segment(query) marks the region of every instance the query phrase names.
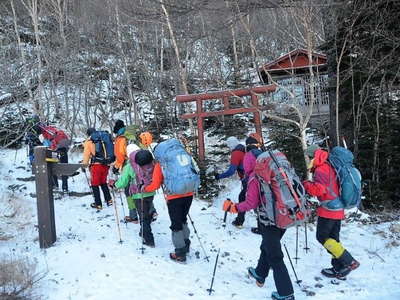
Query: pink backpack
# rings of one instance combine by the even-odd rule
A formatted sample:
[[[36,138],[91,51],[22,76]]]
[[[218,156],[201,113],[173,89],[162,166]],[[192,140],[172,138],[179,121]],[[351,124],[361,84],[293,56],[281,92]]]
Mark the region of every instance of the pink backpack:
[[[137,151],[132,152],[129,157],[129,160],[132,168],[136,176],[134,181],[131,182],[129,187],[129,191],[130,195],[140,193],[140,189],[143,185],[146,186],[150,184],[152,180],[152,178],[154,167],[154,163],[152,162],[148,164],[143,166],[139,166],[135,161],[136,154],[141,150],[137,150]]]

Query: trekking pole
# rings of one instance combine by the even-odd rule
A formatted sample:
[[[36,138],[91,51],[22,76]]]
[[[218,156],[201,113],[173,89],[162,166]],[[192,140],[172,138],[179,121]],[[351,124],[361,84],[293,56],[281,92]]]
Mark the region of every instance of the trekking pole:
[[[296,283],[301,287],[300,282],[301,284],[302,280],[299,280],[294,267],[292,263],[292,261],[286,246],[286,244],[284,244],[284,247],[287,254],[288,258],[290,262],[290,264],[294,273],[296,279]]]
[[[189,213],[188,212],[188,216],[194,230],[195,234],[196,235],[203,252],[205,256],[205,260],[206,259],[208,263],[209,261],[209,257],[206,252],[201,241],[197,231],[195,227],[194,223]]]
[[[303,223],[305,224],[305,244],[304,251],[305,249],[307,254],[309,249],[310,251],[310,248],[308,246],[307,230],[307,222]]]
[[[85,175],[86,181],[88,185],[90,192],[92,195],[95,201],[95,197],[92,189],[90,183],[89,179],[86,173],[86,169],[84,168],[82,168],[82,170]]]
[[[298,260],[299,259],[298,254],[298,233],[299,227],[300,226],[296,225],[296,254],[294,258],[296,261],[296,265]]]
[[[16,165],[16,161],[18,149],[17,147],[15,151],[14,161],[14,165]]]
[[[124,216],[126,216],[124,207],[123,198],[121,194],[121,191],[118,191],[118,193],[120,200],[123,213]],[[118,176],[116,175],[111,177],[116,181],[118,180]],[[127,228],[127,222],[124,217],[124,222]],[[114,197],[116,203],[117,200],[116,197],[115,199]]]
[[[142,256],[144,253],[144,249],[145,251],[144,244],[144,230],[143,226],[144,218],[144,201],[143,194],[141,191],[141,219],[140,217],[141,230],[142,247],[140,248]]]
[[[126,215],[123,202],[123,198],[121,194],[121,191],[119,191],[118,195],[119,193],[119,195],[122,208],[122,210],[125,217]],[[125,219],[124,217],[124,222],[127,228],[127,223],[128,223]]]
[[[117,225],[117,229],[119,236],[119,243],[122,244],[123,242],[121,235],[120,225],[119,224],[120,222],[118,214],[117,206],[117,202],[115,200],[114,202],[115,216]],[[111,189],[114,199],[116,198],[115,196],[115,192],[113,188],[111,188]]]
[[[210,288],[206,290],[209,292],[209,296],[214,291],[213,289],[213,285],[215,277],[216,271],[217,266],[220,252],[221,247],[219,247],[216,258],[214,267],[213,272]],[[225,229],[226,228],[226,224],[227,214],[229,210],[229,208],[225,211],[224,215],[222,227]]]

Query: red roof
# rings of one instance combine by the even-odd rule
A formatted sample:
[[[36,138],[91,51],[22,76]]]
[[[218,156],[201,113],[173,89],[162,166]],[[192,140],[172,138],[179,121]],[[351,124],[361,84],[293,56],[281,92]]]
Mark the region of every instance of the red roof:
[[[265,70],[269,71],[280,70],[297,69],[302,68],[308,68],[310,64],[309,65],[308,53],[306,49],[296,49],[280,57],[275,60],[268,63],[259,68],[260,73],[265,71]],[[313,57],[312,62],[312,66],[317,66],[326,65],[327,59],[326,55],[314,52],[312,54]]]

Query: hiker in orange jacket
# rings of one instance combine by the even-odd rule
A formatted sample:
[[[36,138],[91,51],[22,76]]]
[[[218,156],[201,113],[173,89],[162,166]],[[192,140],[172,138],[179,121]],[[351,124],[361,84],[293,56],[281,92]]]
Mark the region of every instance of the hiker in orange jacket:
[[[170,229],[172,230],[172,241],[175,247],[175,252],[170,253],[170,258],[175,261],[180,262],[186,262],[186,255],[189,251],[191,241],[189,240],[190,231],[187,224],[187,217],[193,198],[193,192],[187,192],[189,193],[181,194],[165,195],[167,202],[168,212],[170,217],[171,223]],[[145,192],[151,192],[160,188],[164,181],[161,165],[158,161],[154,167],[154,169],[151,183],[141,189]]]
[[[91,174],[90,182],[94,197],[95,202],[90,205],[91,207],[99,210],[102,209],[102,204],[100,195],[100,191],[99,187],[101,187],[104,197],[105,201],[108,206],[112,205],[112,198],[109,189],[107,185],[107,179],[109,167],[110,166],[95,162],[92,161],[96,154],[95,145],[90,138],[91,134],[96,131],[94,128],[88,128],[87,131],[88,138],[84,143],[84,150],[82,163],[87,166],[89,166],[90,176]]]

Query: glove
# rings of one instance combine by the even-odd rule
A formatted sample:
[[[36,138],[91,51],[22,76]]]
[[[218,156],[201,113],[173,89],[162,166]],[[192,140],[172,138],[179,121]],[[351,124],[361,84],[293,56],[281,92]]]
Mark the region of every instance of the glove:
[[[147,187],[143,184],[144,185],[139,186],[139,189],[141,193],[145,193],[145,188]]]
[[[237,214],[238,212],[238,211],[237,207],[235,203],[233,203],[230,207],[230,208],[229,212],[233,214]]]
[[[224,201],[222,210],[225,211],[229,211],[231,206],[233,205],[232,201],[229,199],[228,199]]]
[[[224,201],[223,206],[223,211],[227,211],[234,214],[238,213],[238,211],[235,203],[234,203],[229,199],[228,199]]]
[[[113,174],[115,175],[119,175],[119,169],[114,166],[113,165],[112,170]]]
[[[217,172],[213,172],[213,177],[214,175],[215,180],[219,180],[220,178],[219,179],[219,174]]]
[[[108,186],[111,188],[115,188],[115,180],[114,179],[110,179],[108,182]]]

